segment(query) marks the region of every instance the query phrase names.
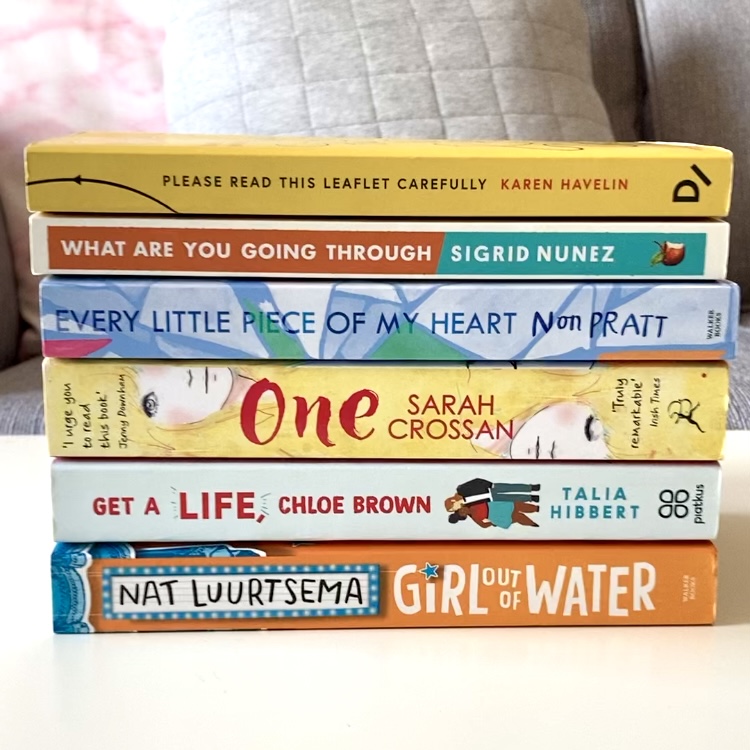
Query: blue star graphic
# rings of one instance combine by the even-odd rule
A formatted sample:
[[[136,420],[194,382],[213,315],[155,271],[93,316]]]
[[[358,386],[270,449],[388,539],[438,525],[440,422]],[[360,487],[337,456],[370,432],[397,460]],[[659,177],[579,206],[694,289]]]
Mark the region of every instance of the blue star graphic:
[[[434,565],[426,562],[424,568],[419,571],[424,574],[426,579],[428,580],[431,578],[438,578],[438,571],[439,565]]]

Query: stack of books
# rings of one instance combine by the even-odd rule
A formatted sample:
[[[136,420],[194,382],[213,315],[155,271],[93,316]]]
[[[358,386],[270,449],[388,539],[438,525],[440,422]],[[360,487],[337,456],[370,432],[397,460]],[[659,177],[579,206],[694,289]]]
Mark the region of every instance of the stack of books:
[[[732,157],[722,149],[680,144],[483,143],[278,139],[91,133],[31,144],[26,153],[33,270],[41,276],[46,418],[50,451],[56,547],[51,558],[56,633],[203,629],[710,623],[714,620],[721,453],[726,427],[728,371],[737,336],[738,288],[725,279]]]

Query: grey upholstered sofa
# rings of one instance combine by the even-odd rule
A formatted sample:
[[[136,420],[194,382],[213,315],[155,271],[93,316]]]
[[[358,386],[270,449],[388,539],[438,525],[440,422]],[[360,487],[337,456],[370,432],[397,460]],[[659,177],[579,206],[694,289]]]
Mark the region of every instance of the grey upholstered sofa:
[[[559,125],[567,116],[573,132],[595,139],[608,130],[618,140],[690,141],[725,146],[735,151],[736,165],[730,277],[741,285],[744,299],[750,301],[750,254],[744,251],[750,240],[750,30],[747,0],[453,0],[321,0],[312,4],[294,0],[172,0],[164,59],[167,106],[173,130],[233,132],[310,132],[314,79],[321,80],[325,66],[342,71],[341,80],[348,80],[347,65],[358,65],[346,44],[358,31],[341,20],[362,14],[386,24],[387,32],[378,42],[391,61],[403,54],[395,72],[419,71],[420,62],[406,43],[408,27],[417,30],[430,65],[421,69],[437,90],[440,76],[432,64],[442,44],[449,46],[458,33],[476,33],[476,26],[486,22],[497,44],[487,42],[488,33],[479,34],[486,48],[481,54],[492,63],[495,86],[505,70],[518,81],[522,78],[508,57],[517,54],[524,58],[523,81],[533,82],[535,72],[548,73],[554,57],[543,38],[574,68],[590,81],[590,69],[606,112],[563,74],[559,84],[573,86],[567,95],[548,82],[546,95]],[[40,432],[43,428],[40,359],[14,364],[20,321],[7,242],[0,227],[0,433]],[[740,358],[733,364],[730,428],[750,428],[750,328],[742,328]],[[534,92],[521,88],[515,115],[500,111],[507,137],[536,138],[545,117],[534,110]],[[438,106],[432,122],[412,131],[431,138],[435,128],[448,138],[474,132],[470,116],[449,123]],[[406,101],[415,94],[405,85],[400,101],[396,86],[382,102],[391,109],[416,110],[418,102]],[[581,2],[587,14],[593,62],[566,49],[586,34]],[[307,108],[307,124],[290,119],[292,95],[301,93]],[[338,103],[329,96],[316,116],[330,115]],[[307,32],[304,42],[315,66],[305,65],[299,38]],[[567,100],[577,97],[577,120],[565,108]],[[580,114],[581,102],[591,102],[590,119]],[[331,126],[313,132],[337,133],[335,118],[328,118]],[[382,135],[395,134],[382,127],[382,117],[375,131]],[[523,56],[523,45],[537,45],[532,54]],[[373,131],[364,125],[353,134],[368,135]],[[454,85],[454,103],[462,98]],[[255,90],[248,90],[248,81],[256,81]],[[286,121],[277,120],[284,106]],[[278,93],[290,92],[286,101]],[[419,28],[423,20],[431,29]]]

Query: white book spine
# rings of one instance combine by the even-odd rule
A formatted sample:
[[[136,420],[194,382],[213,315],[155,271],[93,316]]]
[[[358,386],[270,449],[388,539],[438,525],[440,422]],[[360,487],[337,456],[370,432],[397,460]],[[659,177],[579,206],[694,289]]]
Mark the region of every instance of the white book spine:
[[[282,464],[258,461],[95,461],[65,459],[52,462],[52,481],[55,539],[63,542],[168,541],[473,540],[691,540],[715,538],[718,529],[721,474],[719,463],[616,463],[506,462],[501,465],[458,462],[364,462],[292,461]]]

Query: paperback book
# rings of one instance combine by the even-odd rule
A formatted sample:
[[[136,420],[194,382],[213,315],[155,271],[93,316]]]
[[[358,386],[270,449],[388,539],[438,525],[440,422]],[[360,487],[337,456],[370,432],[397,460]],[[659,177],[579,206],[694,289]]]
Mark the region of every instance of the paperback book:
[[[728,396],[728,370],[724,362],[479,363],[361,364],[341,363],[285,363],[222,361],[214,365],[201,361],[50,359],[44,361],[46,430],[53,457],[142,457],[419,459],[714,460],[720,458],[725,434]]]
[[[297,461],[279,462],[154,460],[144,461],[56,459],[51,466],[55,540],[67,542],[114,541],[125,538],[149,542],[247,540],[257,541],[386,540],[606,540],[713,539],[717,534],[719,517],[720,473],[719,463],[575,463],[547,461],[505,464],[501,473],[491,466],[483,469],[475,462],[421,462]]]
[[[117,357],[133,359],[364,360],[552,360],[591,361],[603,359],[729,359],[734,358],[739,314],[739,288],[731,282],[670,284],[540,282],[476,283],[302,282],[189,279],[171,280],[124,278],[50,277],[40,283],[42,350],[47,357],[90,358]]]
[[[30,210],[66,213],[154,213],[288,216],[453,217],[724,217],[728,214],[732,179],[732,153],[721,148],[686,144],[642,143],[606,143],[476,142],[325,138],[287,138],[130,133],[82,133],[31,144],[26,151],[27,202]]]
[[[705,220],[603,221],[534,219],[526,221],[429,220],[411,221],[401,220],[269,219],[175,216],[70,215],[36,213],[30,219],[32,270],[37,274],[101,274],[350,278],[371,277],[437,279],[463,278],[532,279],[722,279],[726,277],[730,224],[721,220]]]
[[[505,545],[489,542],[460,543],[374,542],[363,544],[342,542],[313,544],[210,544],[163,546],[124,544],[57,544],[51,559],[54,629],[58,633],[80,633],[191,630],[583,625],[665,625],[714,623],[716,598],[716,550],[711,542],[521,542]]]

